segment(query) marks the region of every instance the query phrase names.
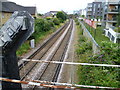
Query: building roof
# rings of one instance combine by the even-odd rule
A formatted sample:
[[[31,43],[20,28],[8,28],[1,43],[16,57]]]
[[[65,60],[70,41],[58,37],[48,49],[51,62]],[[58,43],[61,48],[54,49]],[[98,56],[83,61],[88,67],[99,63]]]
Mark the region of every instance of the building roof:
[[[0,0],[0,2],[7,2],[7,0]]]
[[[57,13],[58,12],[60,11],[48,11],[50,12],[45,13],[45,15],[43,16],[48,17],[52,15],[56,15]]]
[[[5,12],[9,12],[13,13],[15,11],[27,11],[31,14],[35,14],[36,10],[36,7],[26,7],[19,5],[15,4],[17,3],[11,2],[2,2],[2,11]]]
[[[50,11],[50,13],[56,13],[60,11],[58,11]]]
[[[32,14],[35,14],[36,12],[36,7],[24,7],[26,11],[27,11]]]

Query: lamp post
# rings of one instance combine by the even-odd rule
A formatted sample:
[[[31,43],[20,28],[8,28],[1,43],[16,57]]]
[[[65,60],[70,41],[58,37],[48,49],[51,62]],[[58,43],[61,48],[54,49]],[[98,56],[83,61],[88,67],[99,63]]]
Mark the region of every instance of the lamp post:
[[[94,31],[94,39],[95,41],[96,33],[96,27],[98,26],[95,26]],[[97,22],[96,18],[95,21]]]
[[[96,27],[94,30],[94,39],[95,41],[96,31]]]
[[[95,20],[91,19],[91,27],[93,27],[93,21]],[[91,31],[91,33],[92,33],[92,32]]]

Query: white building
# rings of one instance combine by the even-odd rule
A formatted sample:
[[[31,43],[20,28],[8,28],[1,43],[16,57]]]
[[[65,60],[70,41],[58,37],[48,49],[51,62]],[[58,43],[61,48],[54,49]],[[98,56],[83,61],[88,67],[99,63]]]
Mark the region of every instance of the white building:
[[[119,42],[120,44],[120,33],[119,33],[114,30],[117,30],[116,26],[117,24],[117,17],[119,13],[119,8],[118,8],[120,5],[119,1],[120,1],[120,0],[106,0],[107,1],[106,5],[107,4],[106,6],[107,8],[104,16],[106,17],[104,19],[106,24],[105,35],[110,38],[110,40],[114,42],[114,43],[118,43]]]
[[[120,0],[106,0],[106,2],[119,2]]]
[[[106,2],[106,0],[96,0],[93,2]]]

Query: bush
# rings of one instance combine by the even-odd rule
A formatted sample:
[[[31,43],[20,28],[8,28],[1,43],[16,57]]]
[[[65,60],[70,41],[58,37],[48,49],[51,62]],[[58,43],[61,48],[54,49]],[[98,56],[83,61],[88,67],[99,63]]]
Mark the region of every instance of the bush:
[[[26,42],[22,44],[22,45],[17,52],[17,55],[20,55],[18,56],[22,55],[27,52],[30,48],[29,41],[26,41]]]
[[[103,67],[87,66],[83,66],[81,67],[80,65],[78,73],[79,75],[80,80],[79,84],[89,85],[104,86],[113,87],[117,87],[118,89],[120,81],[120,75],[119,77],[120,72],[119,68],[107,67]],[[110,42],[107,42],[103,41],[101,45],[102,45],[101,50],[101,52],[99,54],[92,56],[86,58],[86,61],[85,59],[81,61],[84,62],[94,64],[98,63],[99,64],[120,64],[119,61],[120,63],[120,48],[119,50],[118,45]],[[83,48],[84,47],[86,47],[86,45],[85,45],[82,47],[81,51],[82,49],[84,52],[86,48]],[[82,54],[78,53],[81,55],[85,53],[80,53]]]
[[[79,47],[76,51],[76,52],[78,55],[83,54],[87,51],[92,49],[92,44],[89,42],[85,42],[81,43],[77,46]]]
[[[114,31],[118,33],[120,33],[120,27],[117,27]]]
[[[75,19],[76,25],[80,25],[80,24],[78,20],[79,19]]]
[[[55,25],[59,25],[60,23],[59,19],[58,18],[54,18],[53,21],[53,22]]]
[[[51,28],[54,27],[54,22],[51,20],[49,20],[48,23],[49,23]]]
[[[83,19],[80,20],[83,21]]]
[[[88,40],[82,35],[80,35],[79,38],[78,42],[82,43],[80,42],[86,42]]]
[[[114,43],[110,42],[103,41],[101,45],[102,45],[101,50],[101,55],[104,55],[103,59],[104,58],[106,60],[108,61],[104,63],[110,62],[110,64],[120,64],[120,49],[119,45]]]
[[[45,32],[50,30],[52,26],[53,27],[54,26],[53,22],[50,21],[45,19],[36,19],[35,22],[35,31],[32,36],[33,37],[35,38],[37,34],[38,36],[41,32]]]
[[[87,51],[91,50],[92,49],[92,45],[89,41],[88,43],[87,40],[83,35],[80,35],[78,42],[79,42],[78,47],[76,51],[77,55],[83,54]]]
[[[47,17],[46,20],[51,20],[52,18]]]

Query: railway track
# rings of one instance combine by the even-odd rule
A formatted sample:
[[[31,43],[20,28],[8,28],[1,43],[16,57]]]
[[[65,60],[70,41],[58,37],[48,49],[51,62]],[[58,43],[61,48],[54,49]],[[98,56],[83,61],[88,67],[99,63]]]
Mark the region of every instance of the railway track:
[[[53,37],[49,37],[51,38],[44,43],[43,42],[43,46],[42,44],[41,47],[35,52],[31,55],[30,55],[28,59],[41,59],[47,52],[50,48],[60,36],[64,31],[67,27],[69,23],[66,23],[63,27],[58,30],[54,35],[51,36]],[[29,62],[23,62],[20,66],[19,64],[19,69],[21,80],[23,80],[26,76],[27,75],[28,75],[30,71],[34,68],[37,63]]]
[[[31,59],[40,59],[52,61],[53,60],[63,61],[64,57],[65,54],[64,54],[67,48],[67,45],[69,41],[69,36],[70,38],[73,22],[71,19],[70,22],[66,24],[51,37],[44,45],[43,43],[43,46],[32,55],[28,58]],[[59,74],[60,68],[61,68],[61,64],[56,64],[58,65],[52,64],[43,63],[41,64],[42,63],[24,62],[25,66],[20,65],[20,72],[21,80],[29,80],[27,79],[36,80],[34,79],[39,80],[37,79],[41,80],[52,81],[56,81]],[[40,87],[31,87],[31,86],[29,87],[34,89],[39,88]],[[34,73],[37,72],[36,74]],[[26,86],[28,87],[30,86]]]
[[[47,81],[56,82],[61,68],[61,64],[52,64],[48,63],[46,67],[43,71],[41,75],[40,74],[39,78],[36,79],[38,80]],[[50,61],[61,61],[61,63],[64,59],[66,50],[67,50],[67,47],[71,33],[72,27],[73,29],[72,23],[72,21],[68,31],[65,36],[63,40],[57,49]],[[33,90],[39,89],[42,87],[37,87],[35,86]],[[52,90],[52,88],[46,88],[44,89]]]
[[[40,48],[36,50],[33,54],[28,57],[28,59],[33,59],[40,51],[41,53],[41,49],[42,50],[46,47],[48,43],[52,43],[51,40],[52,42],[55,37],[56,39],[60,36],[61,32],[62,34],[63,32],[66,28],[69,23],[68,21],[64,26],[63,26],[57,31],[47,40],[39,47]],[[23,67],[23,62],[19,64],[19,69],[20,71]],[[25,65],[29,62],[24,62],[24,66]],[[58,36],[58,34],[59,34],[59,35]],[[20,60],[19,59],[19,61],[20,61]],[[19,63],[19,62],[18,61],[18,63]]]

